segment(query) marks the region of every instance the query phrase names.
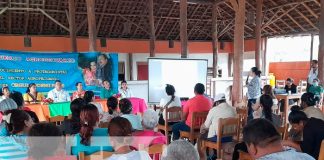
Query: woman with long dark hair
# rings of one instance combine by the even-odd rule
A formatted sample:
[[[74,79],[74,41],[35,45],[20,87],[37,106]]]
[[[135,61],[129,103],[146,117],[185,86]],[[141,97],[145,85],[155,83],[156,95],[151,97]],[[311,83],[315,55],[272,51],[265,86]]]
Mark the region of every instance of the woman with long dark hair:
[[[108,112],[104,112],[100,118],[100,122],[110,122],[111,119],[115,117],[123,115],[118,111],[118,99],[115,97],[109,97],[107,100],[107,102]]]
[[[97,107],[92,104],[87,104],[87,105],[81,108],[80,117],[80,121],[81,127],[79,132],[80,133],[75,136],[74,142],[75,146],[72,146],[72,154],[77,156],[79,152],[83,152],[87,155],[89,155],[98,151],[112,151],[112,148],[107,138],[105,138],[109,135],[107,134],[108,132],[107,128],[98,128],[99,120],[99,113]]]
[[[94,93],[93,91],[86,91],[83,98],[86,104],[92,104],[96,106],[99,112],[99,114],[102,114],[104,112],[101,104],[96,102],[94,102],[95,98]]]
[[[256,103],[256,101],[261,95],[261,82],[260,78],[261,76],[261,72],[257,67],[252,67],[249,73],[249,76],[253,78],[252,79],[250,82],[246,81],[246,83],[248,90],[247,94],[248,100],[248,119],[253,119],[252,112],[253,112],[252,105]]]
[[[70,109],[72,114],[70,115],[72,115],[71,119],[65,120],[61,126],[60,127],[63,133],[64,134],[73,135],[79,133],[81,127],[80,120],[80,114],[82,107],[84,107],[86,104],[83,99],[79,98],[77,98],[72,101],[70,105]]]
[[[25,103],[26,104],[30,104],[39,103],[44,99],[44,95],[36,90],[36,84],[34,83],[30,83],[27,88],[26,92],[23,96]]]
[[[324,115],[319,108],[315,107],[317,103],[318,97],[317,97],[312,93],[304,93],[301,98],[301,107],[306,114],[308,118],[314,117],[315,118],[320,119],[324,121]]]
[[[131,123],[133,130],[143,130],[142,124],[141,123],[142,121],[140,116],[132,114],[132,105],[131,101],[125,98],[119,101],[119,107],[122,114],[122,116],[120,116],[125,118]]]
[[[165,91],[167,95],[167,97],[161,99],[160,104],[161,109],[161,113],[159,119],[159,124],[164,125],[165,123],[165,118],[164,120],[165,114],[166,114],[165,109],[169,107],[181,107],[181,102],[179,97],[175,96],[175,93],[176,91],[173,85],[167,84],[165,88]]]
[[[3,120],[5,124],[6,130],[8,131],[9,135],[10,136],[1,136],[0,139],[0,149],[1,153],[0,155],[0,159],[23,159],[27,157],[27,145],[26,140],[27,136],[26,136],[31,126],[34,124],[29,114],[22,110],[14,109],[12,110],[5,111],[5,112],[3,116]]]

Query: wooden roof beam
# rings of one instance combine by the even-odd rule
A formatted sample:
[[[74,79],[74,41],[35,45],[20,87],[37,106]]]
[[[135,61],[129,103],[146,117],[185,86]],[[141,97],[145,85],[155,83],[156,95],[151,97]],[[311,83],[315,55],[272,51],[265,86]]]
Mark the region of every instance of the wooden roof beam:
[[[200,4],[211,4],[225,2],[225,0],[187,0],[187,3]],[[179,3],[181,1],[179,0],[173,0],[173,2],[175,2]]]
[[[117,16],[114,16],[113,21],[111,24],[111,26],[110,26],[108,35],[110,38],[111,35],[116,22]],[[117,2],[116,12],[118,12],[118,11],[120,7],[120,1]]]
[[[304,27],[299,24],[295,19],[288,14],[286,16],[290,18],[298,27],[304,31],[307,31]]]
[[[305,9],[310,13],[317,19],[320,17],[308,6],[304,3],[301,4],[305,7],[303,8],[307,8]]]
[[[29,11],[25,11],[27,12],[25,16],[24,32],[24,34],[26,34],[27,36],[28,32],[28,28],[29,16]],[[26,7],[29,8],[29,0],[26,0]]]
[[[150,35],[150,32],[148,31],[146,31],[148,30],[140,26],[134,22],[132,21],[120,14],[118,14],[119,16],[120,17],[126,21],[132,24],[141,29],[146,33],[149,35]]]
[[[288,13],[296,8],[300,3],[298,4],[296,4],[291,8],[287,10],[279,16],[273,20],[268,22],[262,26],[262,30],[263,29],[273,23],[281,18],[286,15],[288,15]]]
[[[318,30],[320,29],[316,26],[315,25],[312,21],[299,11],[296,9],[294,10],[309,23],[314,29]]]
[[[191,35],[193,30],[195,29],[198,24],[202,22],[203,21],[197,21],[192,27],[188,33],[188,37],[190,40],[190,35]],[[206,15],[207,12],[209,8],[210,7],[206,7],[205,11],[204,12],[201,16],[201,18]]]
[[[161,32],[164,27],[164,26],[168,20],[166,19],[165,18],[161,26],[156,34],[156,37],[160,37],[159,36]],[[176,5],[174,4],[173,4],[167,16],[170,16],[171,15],[173,10]],[[199,6],[198,4],[198,6],[197,9]]]
[[[42,13],[40,23],[39,33],[40,35],[43,31],[44,19],[44,17],[45,17]],[[44,0],[42,2],[42,9],[46,9],[45,8],[46,1]]]
[[[298,4],[308,2],[312,2],[315,0],[298,0],[300,1],[296,0],[295,1],[295,2],[286,3],[281,5],[278,5],[278,6],[267,9],[263,12],[265,12],[273,10],[280,8],[289,6]],[[277,3],[274,4],[277,5]]]
[[[12,28],[12,23],[11,25],[12,21],[12,16],[10,11],[9,11],[10,6],[11,8],[11,0],[8,0],[8,5],[7,6],[9,7],[8,10],[8,16],[7,14],[8,20],[7,19],[8,27],[7,25],[8,29],[8,32],[7,33],[11,34]]]
[[[98,36],[99,31],[104,17],[103,13],[105,13],[107,8],[107,5],[109,1],[107,0],[105,0],[103,7],[102,12],[100,16],[99,21],[97,25],[96,32],[96,36]]]
[[[36,9],[42,13],[51,20],[59,26],[63,28],[64,29],[69,32],[69,28],[65,26],[58,21],[48,14],[43,10],[39,8]]]

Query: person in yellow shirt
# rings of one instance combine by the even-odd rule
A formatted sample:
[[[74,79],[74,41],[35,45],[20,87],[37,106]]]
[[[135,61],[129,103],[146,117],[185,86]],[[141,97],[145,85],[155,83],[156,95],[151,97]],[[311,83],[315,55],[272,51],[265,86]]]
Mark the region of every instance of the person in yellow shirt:
[[[34,83],[30,83],[32,84],[29,84],[26,92],[23,96],[25,103],[26,104],[32,104],[41,102],[44,98],[44,95],[41,93],[37,92],[36,88],[36,84]]]

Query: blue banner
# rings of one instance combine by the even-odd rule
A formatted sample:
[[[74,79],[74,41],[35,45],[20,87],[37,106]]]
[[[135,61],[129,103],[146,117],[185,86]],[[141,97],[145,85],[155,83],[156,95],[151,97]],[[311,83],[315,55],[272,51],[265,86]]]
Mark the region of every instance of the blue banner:
[[[54,88],[54,80],[61,80],[65,90],[70,91],[76,90],[75,83],[78,82],[83,82],[85,90],[99,90],[101,86],[101,82],[104,80],[109,80],[114,90],[117,90],[118,84],[118,54],[81,53],[50,53],[6,51],[0,50],[0,87],[5,86],[9,86],[10,89],[24,93],[26,90],[29,83],[36,83],[38,92],[47,92]]]

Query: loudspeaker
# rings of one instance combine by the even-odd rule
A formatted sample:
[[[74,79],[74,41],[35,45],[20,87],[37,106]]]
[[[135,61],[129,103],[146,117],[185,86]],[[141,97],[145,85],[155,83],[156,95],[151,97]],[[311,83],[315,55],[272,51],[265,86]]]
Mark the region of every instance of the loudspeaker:
[[[100,38],[100,46],[103,47],[107,47],[106,38]]]
[[[169,48],[174,48],[174,41],[173,40],[169,40]]]
[[[24,47],[31,47],[32,46],[31,41],[31,37],[24,37]]]
[[[222,40],[220,43],[220,49],[223,50],[224,50],[225,46],[225,44]]]

